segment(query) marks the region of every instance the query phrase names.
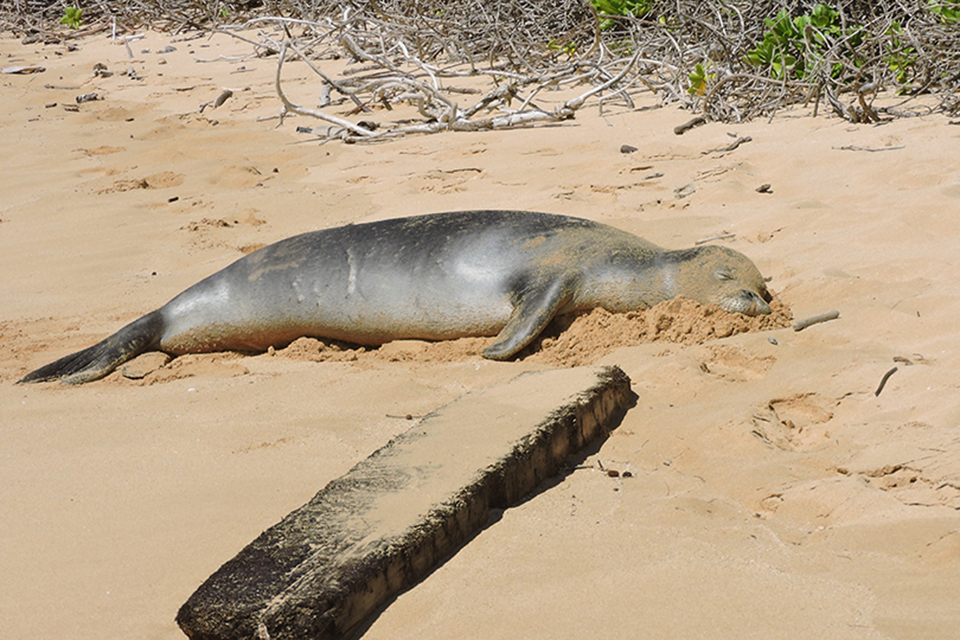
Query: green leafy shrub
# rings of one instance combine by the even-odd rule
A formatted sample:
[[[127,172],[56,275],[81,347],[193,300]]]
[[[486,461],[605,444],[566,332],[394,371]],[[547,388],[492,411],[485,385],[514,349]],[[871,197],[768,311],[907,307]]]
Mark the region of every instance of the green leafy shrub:
[[[943,24],[957,24],[960,20],[960,3],[956,2],[939,2],[936,0],[928,0],[927,6],[928,10],[937,15],[940,20]]]
[[[783,8],[773,19],[763,19],[767,29],[760,43],[746,53],[746,59],[749,64],[768,68],[773,77],[781,79],[786,76],[805,80],[812,71],[812,67],[823,58],[825,53],[844,40],[843,49],[849,53],[862,42],[863,34],[861,27],[848,25],[845,32],[839,21],[839,13],[829,5],[817,4],[810,13],[791,19],[789,11]],[[842,72],[843,65],[838,63],[831,68],[831,75],[836,76]],[[857,60],[851,60],[855,65]]]
[[[70,28],[77,29],[82,25],[82,9],[77,7],[69,6],[65,8],[65,15],[60,19],[60,23],[69,26]]]
[[[706,91],[707,81],[712,80],[716,75],[712,73],[708,73],[702,63],[697,63],[693,72],[688,75],[690,86],[687,91],[691,94],[696,95],[705,95]]]
[[[614,18],[604,16],[613,16],[632,17],[639,18],[645,15],[651,10],[652,0],[591,0],[591,2],[601,18],[600,29],[606,29],[612,26],[617,22]]]

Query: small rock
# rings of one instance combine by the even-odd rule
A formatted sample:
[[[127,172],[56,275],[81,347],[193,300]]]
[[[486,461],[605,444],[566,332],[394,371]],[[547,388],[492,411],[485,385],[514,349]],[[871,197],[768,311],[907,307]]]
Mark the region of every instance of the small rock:
[[[170,361],[171,357],[165,353],[159,352],[150,352],[141,355],[130,362],[121,368],[121,375],[126,378],[134,380],[139,380],[144,378],[151,373],[159,369],[165,365]]]
[[[638,151],[638,148],[630,145],[625,144],[620,147],[620,152],[623,154],[629,154]]]

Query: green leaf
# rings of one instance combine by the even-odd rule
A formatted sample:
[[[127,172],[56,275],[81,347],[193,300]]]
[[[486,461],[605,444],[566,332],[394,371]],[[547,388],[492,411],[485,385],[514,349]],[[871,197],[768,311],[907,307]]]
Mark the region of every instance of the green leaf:
[[[937,15],[942,23],[947,24],[955,24],[960,22],[960,3],[947,1],[939,2],[936,0],[928,0],[927,5],[928,10]]]
[[[60,19],[60,23],[68,26],[74,29],[76,29],[80,27],[82,23],[82,9],[70,6],[65,8],[65,15]]]
[[[687,89],[690,94],[704,95],[708,76],[706,71],[701,63],[696,63],[694,72],[690,73],[688,77],[692,85]]]

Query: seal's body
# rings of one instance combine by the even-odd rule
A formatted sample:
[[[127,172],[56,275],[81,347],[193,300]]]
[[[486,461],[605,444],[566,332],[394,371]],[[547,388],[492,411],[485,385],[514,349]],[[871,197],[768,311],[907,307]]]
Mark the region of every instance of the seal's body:
[[[262,248],[192,286],[159,309],[139,319],[98,344],[27,374],[21,383],[60,379],[69,385],[97,379],[144,351],[160,350],[174,355],[224,350],[255,351],[282,346],[302,336],[325,337],[372,346],[400,338],[448,339],[466,336],[498,335],[496,341],[482,352],[490,359],[507,359],[529,344],[556,314],[602,307],[612,312],[642,309],[679,295],[748,315],[768,313],[770,296],[756,267],[744,255],[724,247],[710,246],[668,252],[636,236],[605,225],[578,218],[517,211],[472,211],[401,218],[305,233]]]

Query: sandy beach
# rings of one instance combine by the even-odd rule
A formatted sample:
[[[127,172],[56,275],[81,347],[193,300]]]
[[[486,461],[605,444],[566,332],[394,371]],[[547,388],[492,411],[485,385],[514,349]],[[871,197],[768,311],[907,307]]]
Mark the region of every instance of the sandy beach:
[[[17,640],[118,638],[181,639],[175,612],[204,579],[265,530],[420,417],[473,389],[502,383],[525,371],[575,364],[616,364],[629,375],[639,400],[604,444],[483,531],[418,585],[396,598],[364,628],[364,639],[501,638],[960,638],[960,329],[960,127],[939,113],[862,126],[804,108],[741,124],[708,124],[678,136],[672,129],[694,115],[641,92],[634,108],[586,106],[564,126],[409,137],[383,144],[318,143],[306,118],[269,119],[282,108],[273,87],[276,59],[249,57],[251,46],[222,34],[192,39],[148,31],[128,48],[100,33],[65,45],[28,44],[0,34],[0,66],[43,66],[38,74],[0,74],[0,274],[0,407],[0,629]],[[508,363],[481,359],[482,338],[440,345],[405,340],[365,351],[304,341],[271,354],[148,355],[102,380],[76,387],[14,384],[31,370],[101,339],[248,252],[294,234],[339,225],[424,213],[480,208],[524,209],[585,217],[635,233],[667,248],[684,248],[708,236],[749,256],[767,277],[784,315],[800,319],[837,309],[840,318],[797,332],[785,326],[726,337],[620,346],[614,341],[571,362],[532,355]],[[284,67],[284,88],[294,100],[313,106],[319,93],[316,77],[303,63]],[[221,105],[203,107],[227,89],[234,94]],[[731,151],[717,151],[743,135],[752,139]],[[542,95],[546,107],[574,94]],[[77,105],[76,97],[91,92],[100,99]],[[594,318],[593,334],[613,321]]]

